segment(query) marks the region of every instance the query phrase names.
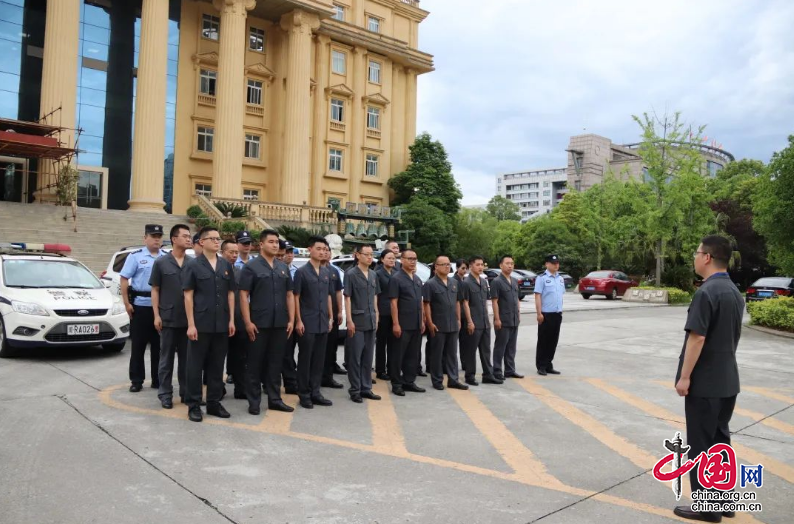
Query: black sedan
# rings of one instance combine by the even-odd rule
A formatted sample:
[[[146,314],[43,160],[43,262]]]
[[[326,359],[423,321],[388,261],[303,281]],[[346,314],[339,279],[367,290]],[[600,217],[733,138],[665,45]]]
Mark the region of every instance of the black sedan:
[[[529,277],[524,276],[524,275],[514,271],[511,277],[517,280],[519,291],[519,299],[522,300],[534,291],[534,278],[530,281]],[[484,274],[490,285],[501,273],[501,271],[493,269],[485,269]]]
[[[794,278],[790,277],[765,277],[758,280],[746,289],[746,301],[749,302],[764,300],[781,296],[785,296],[789,297],[794,296]]]

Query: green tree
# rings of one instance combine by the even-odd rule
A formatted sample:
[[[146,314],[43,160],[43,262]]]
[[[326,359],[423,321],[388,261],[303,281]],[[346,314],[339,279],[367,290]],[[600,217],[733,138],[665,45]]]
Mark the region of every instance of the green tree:
[[[415,230],[411,238],[412,246],[421,261],[432,261],[437,254],[453,252],[455,245],[455,237],[451,221],[448,216],[429,199],[423,196],[416,196],[407,204],[402,207],[401,229]]]
[[[753,199],[754,227],[766,239],[770,261],[781,269],[783,273],[789,275],[794,274],[794,134],[788,137],[789,144],[786,148],[774,154],[765,173],[759,178]]]
[[[416,196],[421,196],[429,203],[452,217],[459,211],[462,193],[452,174],[452,167],[448,159],[445,149],[441,143],[433,140],[429,133],[423,133],[417,137],[413,145],[409,147],[410,151],[411,163],[406,170],[393,176],[389,181],[389,186],[394,192],[394,196],[391,200],[391,205],[398,206],[407,204]]]
[[[495,267],[500,257],[509,254],[516,258],[520,255],[516,252],[520,247],[519,238],[522,228],[520,223],[513,221],[503,221],[497,223],[493,236],[492,251],[492,257],[489,263]]]
[[[531,220],[523,225],[516,241],[516,247],[514,255],[519,266],[535,271],[543,267],[546,256],[550,254],[556,254],[560,257],[562,270],[569,272],[575,277],[579,276],[583,269],[583,246],[580,240],[568,227],[564,222],[549,214]]]
[[[487,260],[492,260],[492,247],[494,239],[494,232],[498,224],[496,219],[483,210],[471,209],[462,209],[456,216],[454,229],[457,240],[457,246],[455,251],[456,257],[463,257],[467,259],[474,255],[481,255]]]
[[[515,221],[520,221],[521,218],[519,205],[500,195],[495,195],[488,203],[486,209],[487,213],[493,217],[498,221],[510,220]]]

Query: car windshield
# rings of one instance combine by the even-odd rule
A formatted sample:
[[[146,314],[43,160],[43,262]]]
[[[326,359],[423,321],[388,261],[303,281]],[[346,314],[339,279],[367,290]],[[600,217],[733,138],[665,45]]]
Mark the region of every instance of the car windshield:
[[[609,271],[595,271],[590,273],[589,273],[586,278],[610,278],[610,277],[612,273]]]
[[[416,269],[416,274],[422,282],[426,282],[430,279],[431,275],[430,267],[423,263],[419,262],[418,261]]]
[[[773,287],[786,288],[790,286],[791,280],[790,278],[761,278],[752,285],[752,287]]]
[[[3,278],[6,286],[10,287],[31,288],[95,289],[104,287],[101,283],[92,273],[76,261],[48,260],[36,260],[14,259],[5,261],[3,265]]]

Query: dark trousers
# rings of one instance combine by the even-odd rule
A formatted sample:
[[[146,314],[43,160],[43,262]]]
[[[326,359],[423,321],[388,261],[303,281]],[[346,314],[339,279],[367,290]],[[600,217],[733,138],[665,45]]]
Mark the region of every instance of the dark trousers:
[[[375,366],[376,373],[386,373],[388,368],[388,361],[387,356],[393,352],[392,348],[398,341],[394,336],[392,331],[393,327],[393,322],[391,316],[385,315],[380,316],[376,337]]]
[[[255,341],[248,341],[247,365],[246,370],[246,381],[247,385],[246,394],[251,407],[260,407],[262,393],[261,384],[265,384],[269,402],[281,401],[281,375],[285,352],[292,338],[287,336],[286,327],[264,329],[260,328]]]
[[[142,384],[146,377],[144,357],[147,345],[150,345],[150,375],[154,383],[158,382],[158,372],[160,356],[160,336],[154,325],[154,316],[152,307],[133,305],[134,311],[130,326],[131,346],[131,351],[129,367],[129,376],[131,384]]]
[[[229,337],[227,332],[221,333],[198,333],[198,340],[188,342],[188,355],[187,388],[186,403],[190,409],[200,405],[202,394],[202,371],[207,378],[207,406],[218,405],[223,394],[224,384],[223,378],[224,364],[228,348]]]
[[[543,313],[544,319],[543,323],[538,325],[538,337],[536,349],[536,366],[538,370],[546,370],[553,369],[552,361],[555,355],[559,337],[560,328],[562,320],[562,313]]]
[[[419,363],[421,348],[422,335],[418,329],[416,330],[403,330],[400,337],[394,345],[393,351],[388,358],[390,365],[391,382],[393,387],[400,387],[407,384],[412,384],[416,381],[417,369]]]
[[[495,375],[503,375],[503,363],[504,365],[504,374],[511,374],[516,372],[515,363],[518,327],[506,327],[504,326],[500,329],[495,330],[496,335],[495,340],[493,356],[493,371]]]
[[[174,356],[178,358],[178,370],[179,396],[184,399],[186,392],[187,360],[187,328],[174,328],[164,327],[160,335],[161,346],[158,373],[160,385],[158,392],[159,400],[172,399],[173,395],[173,386],[172,381],[174,365]]]
[[[339,343],[339,325],[334,321],[333,326],[327,336],[324,361],[324,367],[322,377],[322,382],[325,383],[332,381],[333,379],[335,365],[337,364],[337,355]]]
[[[710,447],[718,443],[731,444],[729,425],[735,406],[736,396],[721,398],[707,398],[688,395],[685,399],[685,412],[687,436],[687,445],[691,446],[686,458],[693,460],[702,452],[707,452]],[[698,468],[694,467],[690,472],[690,483],[692,492],[704,489],[698,480]]]
[[[426,361],[431,377],[431,381],[434,386],[443,385],[443,375],[446,374],[448,378],[448,384],[459,382],[458,371],[458,359],[457,355],[458,339],[459,334],[458,331],[444,333],[438,332],[429,338],[430,345],[426,354]]]
[[[248,335],[243,326],[237,326],[235,336],[230,338],[228,344],[228,351],[226,368],[228,374],[232,375],[236,394],[244,394],[246,391],[246,381],[245,377],[248,347],[250,342]]]
[[[474,379],[476,372],[476,353],[479,351],[483,377],[488,377],[493,375],[493,369],[491,361],[490,333],[490,329],[476,329],[470,336],[467,331],[462,334],[461,345],[461,357],[466,379]]]
[[[298,344],[299,348],[297,368],[297,380],[299,397],[303,400],[308,400],[315,398],[322,397],[320,390],[323,374],[328,333],[318,334],[314,334],[304,333],[303,336],[298,337]]]
[[[372,388],[372,366],[375,342],[375,330],[360,331],[356,330],[355,334],[351,337],[347,337],[345,344],[347,370],[350,383],[349,392],[351,396],[358,395],[363,392],[369,392]]]
[[[295,357],[295,348],[297,344],[297,336],[294,331],[287,340],[287,341],[283,356],[281,367],[281,372],[285,389],[297,390],[297,363]]]

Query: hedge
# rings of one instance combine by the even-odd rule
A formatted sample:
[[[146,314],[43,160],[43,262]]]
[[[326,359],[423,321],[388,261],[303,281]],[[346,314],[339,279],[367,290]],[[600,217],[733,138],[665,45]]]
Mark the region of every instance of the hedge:
[[[645,289],[663,290],[668,292],[668,304],[686,304],[691,302],[693,295],[686,291],[672,287],[659,287],[647,285],[642,285],[638,287]]]
[[[758,325],[789,332],[794,332],[794,298],[790,297],[779,297],[777,298],[747,303],[747,308],[751,318],[750,324]]]

